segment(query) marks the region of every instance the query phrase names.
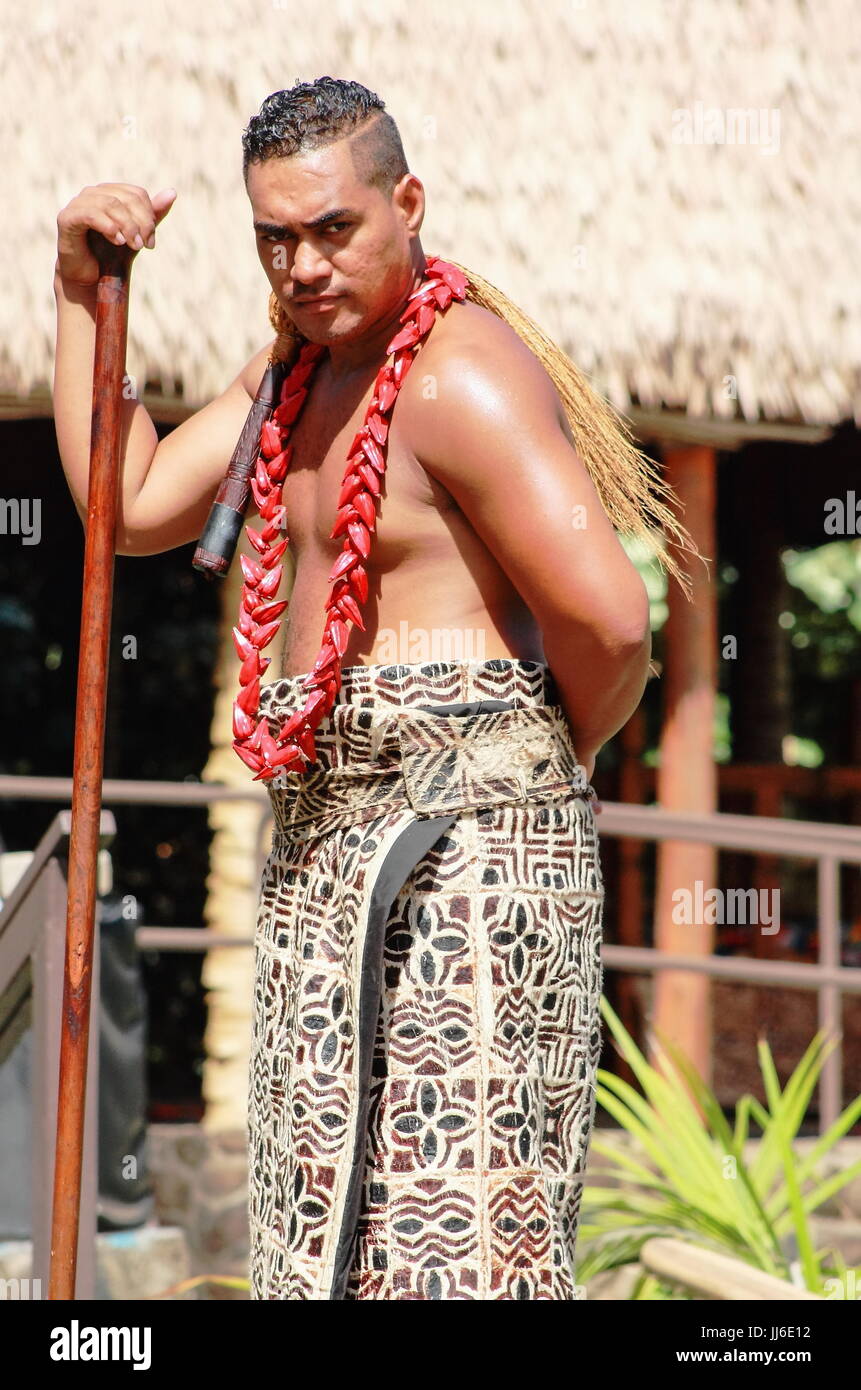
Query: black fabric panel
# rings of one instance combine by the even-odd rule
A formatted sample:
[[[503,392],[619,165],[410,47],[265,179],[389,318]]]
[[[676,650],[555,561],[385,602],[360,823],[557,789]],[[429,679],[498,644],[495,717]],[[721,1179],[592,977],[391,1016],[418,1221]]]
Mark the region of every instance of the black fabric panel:
[[[362,965],[359,1011],[359,1067],[357,1112],[352,1167],[335,1257],[335,1267],[330,1295],[331,1300],[344,1300],[352,1262],[363,1187],[373,1053],[382,987],[385,926],[394,901],[407,877],[440,836],[456,822],[458,812],[436,817],[418,819],[407,826],[396,839],[383,862],[372,892]],[[416,707],[422,711],[443,716],[466,716],[513,708],[513,702],[493,699]]]
[[[343,1300],[350,1272],[362,1196],[373,1055],[382,988],[384,944],[386,923],[394,901],[407,877],[436,841],[457,820],[457,812],[431,818],[417,819],[406,826],[392,844],[381,865],[371,896],[361,970],[358,1039],[358,1092],[353,1159],[336,1252],[330,1300]]]

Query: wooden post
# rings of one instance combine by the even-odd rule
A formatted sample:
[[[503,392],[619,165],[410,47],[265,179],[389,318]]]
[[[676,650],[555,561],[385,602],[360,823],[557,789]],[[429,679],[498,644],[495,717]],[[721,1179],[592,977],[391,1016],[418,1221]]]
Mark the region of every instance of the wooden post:
[[[666,477],[679,498],[683,520],[708,565],[708,574],[702,561],[685,559],[693,588],[690,602],[673,579],[669,583],[669,614],[664,632],[663,715],[656,800],[665,809],[706,815],[717,808],[717,779],[713,753],[717,643],[716,562],[716,466],[714,448],[696,445],[663,449]],[[693,918],[709,916],[696,908],[702,897],[716,882],[717,853],[711,846],[667,841],[658,846],[654,945],[660,950],[696,955],[712,953],[715,926],[679,921],[684,903],[678,892],[687,890]],[[707,1083],[711,1078],[711,996],[708,978],[688,972],[659,971],[654,982],[652,1028],[682,1047]]]

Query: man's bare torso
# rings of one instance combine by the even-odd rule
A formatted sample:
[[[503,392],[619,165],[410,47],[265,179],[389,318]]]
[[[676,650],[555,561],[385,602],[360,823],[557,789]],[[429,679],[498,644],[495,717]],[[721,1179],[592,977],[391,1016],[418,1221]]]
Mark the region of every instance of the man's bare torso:
[[[433,389],[434,362],[464,335],[514,332],[481,306],[454,303],[436,321],[405,380],[391,413],[385,482],[368,562],[369,595],[361,610],[367,631],[353,629],[342,665],[504,657],[543,660],[539,628],[508,578],[448,491],[421,466],[423,393]],[[324,357],[312,381],[308,400],[290,436],[295,450],[284,486],[291,554],[296,569],[290,604],[285,617],[281,675],[294,675],[309,670],[320,648],[330,569],[342,548],[342,538],[329,539],[350,443],[363,422],[381,361],[336,384]]]

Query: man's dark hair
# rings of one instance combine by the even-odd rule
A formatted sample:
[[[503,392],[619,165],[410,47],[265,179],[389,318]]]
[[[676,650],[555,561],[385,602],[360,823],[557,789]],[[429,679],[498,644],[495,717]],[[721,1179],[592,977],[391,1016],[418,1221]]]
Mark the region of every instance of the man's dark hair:
[[[320,148],[358,131],[350,143],[350,150],[357,176],[389,197],[398,181],[409,171],[397,126],[378,95],[357,82],[323,76],[312,82],[296,82],[293,87],[272,93],[262,103],[259,113],[251,118],[243,134],[243,178],[247,181],[249,164]]]

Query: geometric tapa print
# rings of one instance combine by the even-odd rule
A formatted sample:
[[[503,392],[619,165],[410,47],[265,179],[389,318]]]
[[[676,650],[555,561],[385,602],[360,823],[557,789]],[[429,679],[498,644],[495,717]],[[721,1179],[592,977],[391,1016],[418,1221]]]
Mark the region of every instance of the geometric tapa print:
[[[255,940],[254,1009],[248,1109],[252,1299],[575,1299],[574,1256],[600,1049],[602,883],[592,790],[576,757],[550,672],[541,662],[498,660],[344,668],[338,702],[317,733],[318,762],[306,777],[285,772],[269,784],[276,829],[263,874]],[[300,700],[300,675],[264,686],[260,707],[275,727]]]

